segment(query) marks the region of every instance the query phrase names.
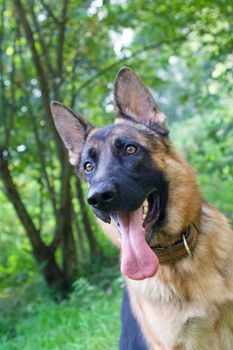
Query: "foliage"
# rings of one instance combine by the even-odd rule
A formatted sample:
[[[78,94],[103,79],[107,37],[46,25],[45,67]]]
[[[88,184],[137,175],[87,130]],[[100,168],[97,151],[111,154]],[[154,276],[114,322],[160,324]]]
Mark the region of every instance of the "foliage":
[[[233,222],[233,192],[228,190],[232,187],[233,177],[233,161],[232,144],[233,136],[232,117],[230,111],[223,109],[217,109],[205,117],[199,115],[182,123],[177,123],[173,126],[172,131],[173,137],[176,141],[176,143],[196,170],[198,175],[199,181],[204,190],[204,194],[210,203],[215,205],[227,215],[229,219]]]
[[[119,337],[119,319],[121,280],[119,276],[119,272],[114,269],[105,268],[105,274],[108,275],[105,286],[95,282],[98,278],[98,275],[93,275],[91,279],[83,278],[78,279],[75,283],[73,291],[68,299],[58,303],[51,300],[51,294],[43,285],[41,279],[35,279],[22,288],[12,290],[11,293],[16,295],[13,305],[10,295],[1,295],[0,302],[2,312],[0,318],[0,333],[1,349],[5,350],[20,349],[33,349],[37,350],[48,349],[60,349],[68,350],[75,349],[80,350],[89,349],[87,350],[117,349],[117,345]]]

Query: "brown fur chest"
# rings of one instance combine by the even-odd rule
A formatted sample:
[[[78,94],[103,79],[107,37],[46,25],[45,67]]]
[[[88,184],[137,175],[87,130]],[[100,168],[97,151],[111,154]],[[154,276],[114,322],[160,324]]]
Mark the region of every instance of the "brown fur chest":
[[[186,259],[177,264],[176,268],[161,266],[155,277],[141,281],[134,281],[127,279],[126,283],[130,298],[131,306],[150,350],[233,350],[233,276],[232,270],[233,264],[232,253],[232,234],[228,226],[225,226],[224,234],[220,237],[216,223],[208,224],[209,230],[205,231],[206,225],[205,218],[203,218],[202,227],[203,234],[200,238],[193,260]],[[203,210],[210,210],[208,207]]]

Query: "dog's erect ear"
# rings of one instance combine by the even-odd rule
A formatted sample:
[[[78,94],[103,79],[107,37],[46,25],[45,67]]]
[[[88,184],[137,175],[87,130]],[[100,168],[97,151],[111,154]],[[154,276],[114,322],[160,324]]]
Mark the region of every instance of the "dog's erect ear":
[[[64,144],[68,151],[69,156],[69,160],[72,165],[77,165],[79,161],[80,155],[83,149],[85,142],[87,136],[93,127],[88,123],[78,114],[72,111],[71,109],[56,101],[51,102],[51,110],[56,128],[64,143]]]
[[[116,79],[114,96],[115,100],[115,106],[118,117],[129,117],[135,121],[142,123],[149,126],[155,124],[159,125],[160,127],[164,127],[165,123],[165,115],[161,112],[159,108],[155,103],[154,99],[149,91],[135,73],[128,68],[125,67],[120,70]]]

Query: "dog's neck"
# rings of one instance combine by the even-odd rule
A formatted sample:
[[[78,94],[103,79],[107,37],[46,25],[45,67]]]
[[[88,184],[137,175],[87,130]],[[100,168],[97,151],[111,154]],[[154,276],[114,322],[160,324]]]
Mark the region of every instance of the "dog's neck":
[[[151,246],[170,246],[181,240],[184,232],[190,227],[194,226],[199,227],[201,214],[202,199],[198,187],[195,174],[192,169],[178,153],[174,150],[172,150],[171,157],[168,164],[163,168],[165,173],[168,166],[169,170],[166,175],[169,183],[169,197],[166,212],[166,216],[163,224],[157,228]]]

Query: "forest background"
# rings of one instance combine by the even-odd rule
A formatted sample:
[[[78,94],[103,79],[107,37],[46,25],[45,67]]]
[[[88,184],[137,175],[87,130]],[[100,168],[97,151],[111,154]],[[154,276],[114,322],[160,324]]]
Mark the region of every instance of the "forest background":
[[[86,185],[75,177],[74,171],[68,163],[66,153],[55,129],[50,111],[50,101],[56,98],[79,112],[94,125],[101,126],[111,123],[114,118],[113,95],[114,79],[119,69],[125,65],[131,67],[149,87],[160,107],[166,112],[172,140],[182,152],[196,170],[204,197],[220,209],[233,221],[233,113],[232,93],[233,71],[233,3],[228,0],[108,0],[0,0],[0,310],[0,350],[22,349],[97,350],[117,350],[120,327],[119,322],[120,298],[123,283],[118,270],[118,252],[102,233],[85,201]]]

